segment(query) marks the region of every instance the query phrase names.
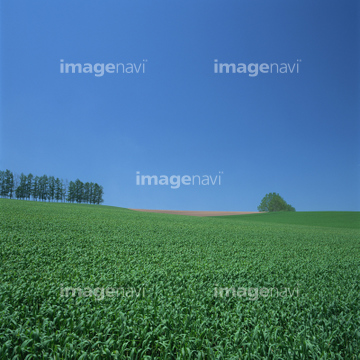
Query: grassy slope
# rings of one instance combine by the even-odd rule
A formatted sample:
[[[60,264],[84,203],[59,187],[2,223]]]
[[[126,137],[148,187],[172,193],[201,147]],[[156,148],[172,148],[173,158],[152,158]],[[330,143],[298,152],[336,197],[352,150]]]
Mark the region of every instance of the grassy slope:
[[[86,353],[90,359],[96,356],[120,359],[153,357],[186,358],[262,358],[285,359],[326,358],[353,359],[360,351],[360,242],[358,229],[332,227],[333,222],[323,218],[322,226],[302,226],[259,221],[257,217],[293,222],[304,213],[286,214],[270,214],[223,218],[204,218],[136,212],[114,207],[42,203],[0,199],[0,359],[13,358],[15,353],[21,358],[40,352],[61,358],[79,358]],[[60,286],[87,287],[145,287],[145,296],[140,298],[122,297],[105,299],[60,297]],[[215,283],[220,287],[298,288],[300,295],[295,298],[260,298],[255,301],[238,297],[214,297]],[[308,212],[306,225],[320,225]],[[354,222],[342,219],[341,224]],[[193,357],[185,356],[190,350]]]
[[[234,221],[248,221],[255,222],[274,223],[292,225],[321,226],[319,227],[332,227],[343,228],[360,229],[360,212],[337,212],[281,212],[273,213],[253,214],[245,215],[225,216],[219,218]]]

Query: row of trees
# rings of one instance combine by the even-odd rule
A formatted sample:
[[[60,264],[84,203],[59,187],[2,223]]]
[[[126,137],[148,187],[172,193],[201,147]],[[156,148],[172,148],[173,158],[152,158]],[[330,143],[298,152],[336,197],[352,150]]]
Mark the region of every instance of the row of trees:
[[[103,201],[103,187],[97,184],[98,183],[88,182],[84,183],[78,179],[75,182],[71,181],[70,182],[51,176],[44,175],[40,177],[31,174],[26,175],[22,173],[20,176],[14,174],[9,170],[4,171],[0,171],[0,196],[4,198],[15,198],[24,200],[68,202],[86,203],[93,204],[101,204]]]

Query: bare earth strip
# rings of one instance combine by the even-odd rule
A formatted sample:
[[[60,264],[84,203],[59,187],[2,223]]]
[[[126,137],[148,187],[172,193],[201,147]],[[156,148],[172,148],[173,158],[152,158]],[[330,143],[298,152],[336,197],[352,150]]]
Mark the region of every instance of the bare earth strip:
[[[167,210],[159,210],[137,209],[128,209],[131,210],[145,212],[161,213],[168,214],[182,215],[193,216],[203,217],[210,216],[224,216],[235,215],[254,214],[259,214],[259,212],[237,212],[231,211],[225,212],[227,211],[189,211]]]

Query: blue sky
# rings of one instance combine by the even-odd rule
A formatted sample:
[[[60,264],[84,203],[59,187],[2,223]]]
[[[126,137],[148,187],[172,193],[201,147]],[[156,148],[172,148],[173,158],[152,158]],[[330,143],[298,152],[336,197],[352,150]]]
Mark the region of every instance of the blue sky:
[[[359,14],[357,1],[340,1],[196,0],[171,1],[167,0],[63,1],[14,0],[1,2],[1,143],[0,168],[39,175],[45,174],[71,180],[93,181],[104,185],[104,204],[132,208],[237,211],[255,211],[263,196],[269,192],[278,192],[299,211],[341,210],[360,211],[359,184]],[[221,186],[181,186],[177,190],[166,186],[137,186],[135,182],[136,171],[149,175],[216,175],[223,170]],[[299,74],[260,74],[253,78],[245,74],[214,74],[214,59],[224,63],[295,63],[301,58]],[[105,74],[101,78],[90,74],[60,74],[60,58],[69,63],[140,63],[147,60],[144,74]]]

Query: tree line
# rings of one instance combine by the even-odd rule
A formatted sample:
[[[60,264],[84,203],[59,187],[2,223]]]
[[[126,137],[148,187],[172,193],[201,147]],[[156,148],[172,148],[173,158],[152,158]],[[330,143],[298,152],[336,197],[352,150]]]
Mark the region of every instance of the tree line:
[[[103,187],[97,183],[89,182],[84,183],[78,179],[70,182],[51,176],[44,175],[39,177],[32,174],[24,175],[26,174],[14,175],[10,170],[0,171],[0,196],[3,198],[15,198],[23,200],[68,202],[75,203],[101,204],[103,201]]]

